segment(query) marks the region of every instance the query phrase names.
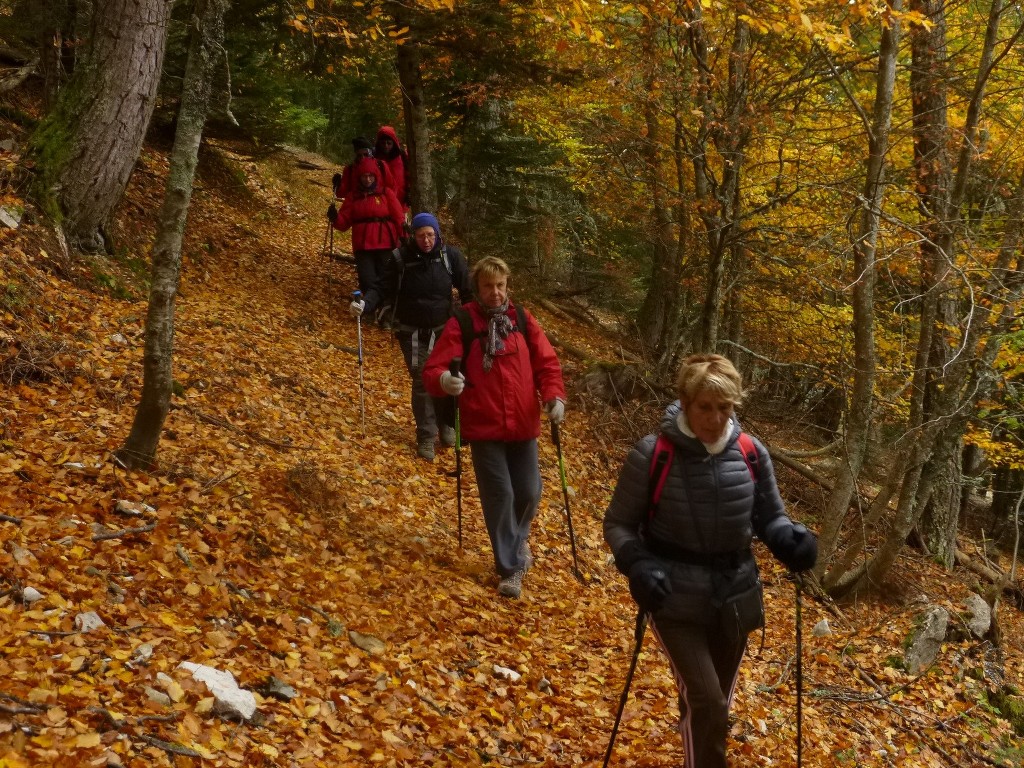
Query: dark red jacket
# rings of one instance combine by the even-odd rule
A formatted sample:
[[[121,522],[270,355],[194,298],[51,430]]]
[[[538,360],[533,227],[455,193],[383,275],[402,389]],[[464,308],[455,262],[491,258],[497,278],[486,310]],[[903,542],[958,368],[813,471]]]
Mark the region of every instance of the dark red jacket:
[[[404,212],[392,189],[381,185],[382,174],[374,158],[363,158],[354,166],[353,175],[356,179],[357,191],[346,197],[333,224],[340,232],[352,228],[352,251],[393,250],[399,243],[404,223]],[[374,187],[369,192],[358,187],[358,176],[369,173],[374,175],[376,180]]]
[[[382,126],[376,136],[374,153],[377,158],[382,160],[386,163],[391,175],[396,196],[404,208],[409,207],[406,165],[408,155],[401,145],[394,129],[390,126]],[[382,144],[383,138],[390,138],[394,143],[390,154],[386,153]]]
[[[488,323],[478,303],[474,301],[464,305],[473,322],[475,334],[463,367],[467,384],[459,400],[461,433],[465,440],[521,441],[539,438],[541,403],[566,397],[560,363],[552,346],[535,318],[526,310],[527,327],[524,335],[521,328],[505,338],[505,351],[495,356],[490,372],[483,371],[483,351],[481,334],[486,331]],[[444,397],[445,393],[440,385],[440,375],[449,368],[452,358],[463,355],[463,341],[458,320],[453,317],[448,320],[424,367],[423,380],[427,392],[434,397]],[[514,326],[517,321],[514,305],[510,301],[507,313]]]

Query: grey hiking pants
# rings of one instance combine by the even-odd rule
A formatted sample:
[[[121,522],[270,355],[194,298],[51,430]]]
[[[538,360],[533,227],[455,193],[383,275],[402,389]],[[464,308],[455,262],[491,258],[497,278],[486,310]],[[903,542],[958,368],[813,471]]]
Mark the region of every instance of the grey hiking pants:
[[[741,661],[746,645],[746,638],[738,646],[724,641],[717,627],[676,620],[662,611],[655,622],[652,616],[651,628],[669,659],[679,694],[680,719],[679,728],[683,741],[686,768],[727,768],[726,741],[728,729],[728,718]]]
[[[471,446],[473,464],[486,525],[491,543],[497,573],[503,578],[525,568],[525,563],[521,557],[523,546],[528,540],[531,524],[537,512],[541,495],[542,483],[539,469],[537,439],[513,442],[495,441],[472,441]]]
[[[394,333],[402,351],[406,366],[411,378],[411,406],[416,426],[416,443],[434,439],[439,432],[432,399],[425,389],[422,377],[422,369],[441,330],[428,328],[418,329],[403,325]]]

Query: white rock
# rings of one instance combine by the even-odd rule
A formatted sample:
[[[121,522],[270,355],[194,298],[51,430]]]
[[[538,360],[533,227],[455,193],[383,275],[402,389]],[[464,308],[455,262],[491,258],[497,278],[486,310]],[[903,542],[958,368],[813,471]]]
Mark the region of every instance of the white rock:
[[[22,590],[21,597],[22,602],[30,604],[39,601],[44,596],[39,591],[32,587],[26,587]]]
[[[512,669],[501,666],[494,663],[493,668],[495,675],[502,677],[510,681],[515,682],[521,679],[521,674]]]
[[[74,624],[76,629],[81,632],[86,633],[106,625],[96,612],[91,611],[77,614],[74,620]]]
[[[147,664],[153,655],[153,646],[147,642],[137,647],[133,652],[130,659],[130,663],[141,664]],[[158,673],[158,680],[159,676],[165,673]]]
[[[149,700],[156,703],[161,706],[168,707],[172,706],[172,700],[166,693],[147,686],[144,690]]]
[[[219,711],[229,716],[236,715],[246,720],[250,720],[257,708],[255,696],[249,691],[239,688],[232,674],[209,666],[187,662],[181,662],[178,667],[191,673],[192,677],[196,680],[204,683],[216,699],[214,707]]]
[[[1,224],[10,229],[17,229],[20,223],[22,215],[20,212],[7,207],[0,207],[0,224]]]
[[[812,632],[813,636],[818,637],[822,637],[831,635],[832,631],[828,623],[827,619],[822,619],[813,627]]]

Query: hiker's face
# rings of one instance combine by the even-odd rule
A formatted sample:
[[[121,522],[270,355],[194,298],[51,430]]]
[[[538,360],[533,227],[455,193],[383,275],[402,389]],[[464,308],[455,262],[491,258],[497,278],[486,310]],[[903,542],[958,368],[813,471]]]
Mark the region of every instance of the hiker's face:
[[[364,189],[371,189],[374,185],[376,181],[376,176],[371,173],[365,173],[360,175],[360,183]]]
[[[425,253],[430,252],[434,247],[436,240],[436,234],[432,226],[425,226],[417,228],[414,232],[414,236],[419,250]]]
[[[721,438],[734,413],[734,405],[713,392],[704,391],[697,394],[694,398],[683,406],[691,431],[704,443],[713,443]]]
[[[355,158],[357,161],[361,159],[371,157],[371,150],[367,148],[361,148],[355,151]]]
[[[506,275],[495,274],[491,275],[481,275],[478,279],[477,290],[480,302],[484,307],[493,308],[501,306],[506,300],[508,293],[508,278]]]
[[[393,148],[394,144],[393,140],[389,138],[382,138],[381,143],[385,151],[389,151]]]

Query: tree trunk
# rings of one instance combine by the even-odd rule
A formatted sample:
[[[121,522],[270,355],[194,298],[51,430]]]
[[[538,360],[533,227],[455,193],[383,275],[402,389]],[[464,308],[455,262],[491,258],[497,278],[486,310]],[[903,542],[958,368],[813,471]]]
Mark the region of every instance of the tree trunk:
[[[403,113],[406,129],[406,147],[410,157],[407,172],[410,204],[413,214],[423,211],[436,212],[438,207],[438,197],[432,169],[431,134],[426,109],[421,66],[421,51],[415,21],[400,3],[391,3],[391,9],[398,28],[409,26],[410,32],[408,40],[397,46],[397,68],[402,94]]]
[[[827,501],[820,539],[821,554],[817,570],[819,574],[827,567],[838,545],[839,533],[851,501],[858,492],[857,484],[866,454],[870,433],[876,365],[874,304],[876,279],[876,251],[884,199],[886,168],[901,28],[898,15],[902,10],[902,0],[893,0],[889,6],[897,15],[890,14],[882,27],[874,109],[870,125],[865,126],[868,133],[868,157],[858,231],[854,246],[854,267],[852,300],[854,348],[853,383],[847,412],[843,456],[847,459],[838,466],[834,488]]]
[[[182,240],[191,196],[202,134],[209,108],[212,76],[221,53],[224,30],[224,15],[230,0],[197,0],[195,14],[199,24],[192,31],[174,145],[172,150],[164,200],[159,215],[160,222],[152,257],[151,286],[146,322],[143,389],[129,436],[115,455],[127,467],[145,467],[153,464],[161,432],[169,407],[173,384],[172,370],[176,292],[180,273]]]
[[[652,234],[652,255],[649,285],[637,317],[639,333],[645,352],[650,359],[658,359],[669,342],[668,331],[673,326],[679,300],[680,263],[675,246],[676,239],[665,192],[666,186],[662,171],[663,163],[663,140],[655,94],[656,67],[652,66],[647,79],[647,98],[644,104],[644,114],[647,133],[641,149],[647,168],[646,180],[651,202]],[[655,61],[654,50],[650,49],[648,60]],[[646,40],[652,40],[654,35],[647,35]]]
[[[946,108],[947,64],[943,0],[914,0],[911,9],[924,15],[930,26],[915,26],[912,36],[911,90],[913,102],[915,177],[924,237],[921,248],[921,290],[918,340],[907,425],[890,465],[890,475],[872,506],[868,525],[881,520],[887,513],[888,501],[899,487],[899,503],[881,546],[859,572],[842,577],[843,588],[833,594],[877,584],[887,575],[907,537],[932,499],[958,498],[959,490],[943,487],[954,479],[945,463],[959,449],[969,409],[993,387],[991,367],[1000,346],[1000,330],[1005,328],[1021,290],[1021,276],[1009,269],[1014,260],[1020,268],[1020,221],[1008,218],[1008,237],[1000,251],[1000,259],[984,286],[965,290],[965,320],[958,320],[954,289],[960,278],[954,279],[956,233],[964,226],[960,212],[977,147],[978,128],[986,84],[991,74],[1002,9],[1001,0],[992,2],[982,54],[966,114],[955,176],[949,158],[949,128]],[[956,502],[929,528],[942,533],[931,545],[955,554]],[[862,539],[843,554],[844,563],[849,566],[863,546]],[[980,307],[972,297],[976,293],[990,298]]]
[[[937,443],[936,449],[926,468],[927,473],[933,475],[931,495],[923,509],[921,532],[926,546],[933,557],[948,569],[953,567],[955,560],[957,531],[959,526],[960,492],[963,482],[961,459],[962,454],[960,436],[963,431],[962,426],[959,430],[947,429]]]
[[[41,195],[51,213],[60,219],[69,242],[86,250],[99,250],[105,247],[101,231],[122,195],[140,151],[154,106],[161,72],[171,6],[166,0],[96,0],[93,7],[89,46],[58,101],[57,108],[46,117],[32,138],[32,154],[40,173]]]
[[[735,21],[728,67],[727,92],[716,96],[718,83],[708,64],[708,43],[703,34],[700,5],[694,5],[690,48],[700,71],[697,105],[701,112],[701,125],[693,148],[694,184],[708,245],[708,265],[706,273],[706,288],[701,317],[700,350],[713,353],[718,345],[728,257],[735,244],[741,210],[740,183],[746,148],[751,132],[748,113],[748,70],[750,54],[750,31],[748,23],[739,16]],[[708,166],[711,143],[721,159],[721,167],[713,170]]]

